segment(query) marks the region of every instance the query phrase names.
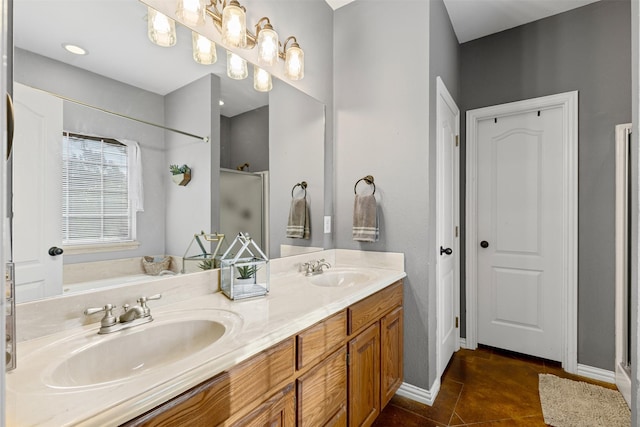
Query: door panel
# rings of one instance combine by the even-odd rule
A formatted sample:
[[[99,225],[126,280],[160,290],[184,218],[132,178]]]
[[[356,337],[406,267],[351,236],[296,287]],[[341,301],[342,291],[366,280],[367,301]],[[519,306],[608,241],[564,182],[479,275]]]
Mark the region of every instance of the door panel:
[[[478,129],[478,342],[484,344],[554,360],[562,360],[562,302],[563,260],[562,228],[563,208],[562,180],[563,176],[563,123],[562,108],[556,107],[538,112],[532,111],[479,122]],[[479,246],[482,240],[489,242],[488,248]]]
[[[459,110],[443,84],[438,78],[437,117],[437,206],[436,211],[437,233],[437,274],[438,334],[437,366],[438,374],[442,375],[454,351],[459,348],[458,339],[458,331],[456,327],[455,319],[458,313],[458,279],[459,251],[458,238],[455,233],[459,218],[458,209],[459,181],[458,177],[459,169],[458,165],[457,138],[459,123]]]
[[[16,83],[14,87],[15,131],[13,150],[14,165],[13,170],[13,251],[16,268],[16,301],[21,302],[62,294],[62,273],[63,255],[52,256],[47,252],[49,247],[62,247],[62,160],[61,151],[63,124],[62,101],[49,94]]]

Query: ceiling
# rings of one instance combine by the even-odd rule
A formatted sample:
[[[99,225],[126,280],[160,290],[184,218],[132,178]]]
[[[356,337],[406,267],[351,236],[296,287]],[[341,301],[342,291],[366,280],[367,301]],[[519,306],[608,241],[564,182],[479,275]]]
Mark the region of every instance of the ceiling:
[[[462,43],[502,31],[592,3],[599,0],[443,0],[448,12],[459,43]],[[355,0],[325,0],[334,10]]]
[[[239,81],[226,78],[226,52],[218,46],[218,61],[212,65],[201,65],[192,60],[191,31],[180,25],[176,25],[178,43],[170,48],[159,47],[150,42],[147,36],[147,7],[137,0],[14,0],[14,42],[15,46],[161,95],[165,95],[210,73],[221,75],[222,98],[226,104],[222,107],[222,114],[229,117],[268,104],[268,94],[253,90],[252,70],[248,79]],[[73,43],[85,48],[90,54],[83,56],[73,55],[62,48],[62,43]]]

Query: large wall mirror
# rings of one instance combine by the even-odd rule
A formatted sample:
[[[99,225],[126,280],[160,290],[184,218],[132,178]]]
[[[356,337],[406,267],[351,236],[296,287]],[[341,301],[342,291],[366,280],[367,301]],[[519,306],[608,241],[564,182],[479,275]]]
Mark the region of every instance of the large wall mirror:
[[[17,297],[20,302],[152,278],[144,271],[143,258],[155,265],[170,255],[173,265],[163,275],[201,271],[201,262],[181,262],[189,246],[199,254],[199,246],[191,244],[196,233],[222,233],[229,244],[238,231],[250,232],[271,258],[323,249],[325,105],[274,77],[272,92],[258,93],[253,89],[252,78],[234,81],[226,76],[226,51],[218,46],[218,63],[206,66],[192,61],[191,31],[178,25],[178,44],[171,49],[155,46],[147,39],[146,6],[136,0],[14,0],[14,28],[13,91],[16,114],[16,132],[13,155],[13,257],[16,264]],[[307,182],[306,197],[310,212],[311,234],[309,239],[287,238],[286,231],[292,197],[302,197],[301,181]],[[169,165],[189,166],[192,178],[185,186],[173,180]],[[74,55],[63,48],[68,42],[86,49],[87,55]],[[79,193],[67,189],[74,171]],[[134,211],[135,224],[116,216]],[[68,208],[80,198],[87,208]],[[135,233],[134,242],[119,242],[128,234]],[[204,240],[209,253],[217,245]],[[129,189],[126,197],[119,193],[120,186]],[[94,214],[99,204],[99,220]]]

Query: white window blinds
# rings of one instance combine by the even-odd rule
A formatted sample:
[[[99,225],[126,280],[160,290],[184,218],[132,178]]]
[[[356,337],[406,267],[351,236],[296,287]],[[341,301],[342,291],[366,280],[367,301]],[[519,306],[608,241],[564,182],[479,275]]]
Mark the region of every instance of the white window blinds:
[[[135,240],[135,212],[130,208],[129,185],[130,164],[127,146],[113,140],[65,133],[63,139],[63,204],[62,208],[63,226],[63,244],[70,245],[126,242]]]

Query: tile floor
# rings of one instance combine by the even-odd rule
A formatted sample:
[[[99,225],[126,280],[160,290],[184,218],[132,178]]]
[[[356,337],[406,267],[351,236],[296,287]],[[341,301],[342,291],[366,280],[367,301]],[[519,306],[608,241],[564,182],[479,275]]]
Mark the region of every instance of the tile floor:
[[[462,349],[454,355],[442,379],[441,388],[433,406],[424,405],[397,395],[393,398],[374,423],[373,427],[387,427],[472,426],[476,427],[495,426],[545,426],[538,393],[538,373],[550,373],[562,377],[581,380],[615,389],[613,385],[590,380],[563,372],[559,364],[491,348],[481,348],[474,351]]]

